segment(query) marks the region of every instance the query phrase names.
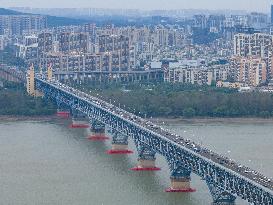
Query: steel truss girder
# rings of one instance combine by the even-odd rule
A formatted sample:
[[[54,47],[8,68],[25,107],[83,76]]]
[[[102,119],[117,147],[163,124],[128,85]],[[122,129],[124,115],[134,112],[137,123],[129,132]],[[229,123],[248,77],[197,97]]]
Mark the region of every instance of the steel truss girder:
[[[121,145],[128,145],[128,136],[117,131],[114,131],[112,138],[112,144]]]
[[[149,147],[142,144],[138,142],[135,142],[138,153],[138,160],[156,160],[156,156],[155,158],[156,152],[150,149]]]
[[[99,121],[92,118],[91,119],[90,117],[89,122],[91,126],[91,129],[96,130],[100,130],[105,129],[105,124]]]
[[[191,170],[188,169],[183,166],[183,164],[176,164],[178,163],[173,164],[169,162],[168,162],[170,169],[171,173],[171,177],[169,178],[174,179],[186,179],[190,180],[191,178]]]
[[[233,195],[224,190],[220,187],[216,187],[213,183],[214,182],[211,182],[209,178],[206,181],[207,184],[209,188],[209,190],[212,196],[213,200],[213,205],[219,205],[223,204],[228,205],[234,205],[235,203],[236,197]]]

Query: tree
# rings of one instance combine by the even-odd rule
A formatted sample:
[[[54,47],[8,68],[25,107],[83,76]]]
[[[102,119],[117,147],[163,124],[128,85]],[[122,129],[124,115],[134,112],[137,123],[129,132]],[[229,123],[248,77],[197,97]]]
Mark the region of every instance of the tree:
[[[183,116],[186,118],[190,118],[194,117],[196,112],[195,111],[194,109],[190,107],[191,108],[187,108],[183,110]]]
[[[270,112],[268,111],[261,111],[259,114],[260,117],[265,118],[269,118],[270,116]]]

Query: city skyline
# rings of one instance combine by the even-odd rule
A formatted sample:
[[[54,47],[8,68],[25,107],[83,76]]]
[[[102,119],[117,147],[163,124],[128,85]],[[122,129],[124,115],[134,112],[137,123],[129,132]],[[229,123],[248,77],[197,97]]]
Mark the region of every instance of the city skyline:
[[[123,9],[132,9],[151,10],[164,9],[168,10],[177,9],[194,9],[217,10],[240,10],[253,11],[264,12],[269,13],[270,9],[270,5],[273,1],[263,0],[242,0],[238,1],[234,0],[225,1],[213,0],[195,0],[191,1],[183,0],[172,0],[171,2],[166,0],[151,0],[147,1],[141,0],[136,1],[128,0],[118,0],[120,1],[112,0],[99,1],[95,0],[81,0],[77,1],[67,0],[61,0],[57,2],[52,0],[45,1],[35,0],[31,1],[25,0],[17,0],[10,2],[0,0],[2,7],[22,7],[45,8],[95,8]]]

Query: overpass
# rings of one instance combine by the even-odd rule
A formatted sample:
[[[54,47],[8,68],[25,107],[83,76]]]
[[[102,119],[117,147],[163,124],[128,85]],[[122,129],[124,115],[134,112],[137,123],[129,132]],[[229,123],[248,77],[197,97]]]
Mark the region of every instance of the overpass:
[[[138,165],[135,170],[159,170],[155,166],[156,154],[162,155],[167,161],[170,171],[171,186],[168,192],[190,192],[194,191],[190,186],[190,177],[192,173],[198,175],[201,179],[206,181],[213,199],[213,204],[222,205],[231,205],[235,204],[236,197],[242,198],[251,204],[258,205],[273,205],[273,180],[256,171],[235,162],[210,150],[180,136],[166,130],[161,127],[100,99],[53,80],[47,80],[37,75],[35,77],[35,88],[41,92],[47,97],[57,102],[58,106],[69,108],[76,119],[78,113],[87,116],[91,125],[91,130],[101,134],[106,125],[112,131],[113,135],[112,143],[113,147],[110,153],[131,153],[127,148],[128,144],[128,137],[132,138],[136,146],[138,153]]]

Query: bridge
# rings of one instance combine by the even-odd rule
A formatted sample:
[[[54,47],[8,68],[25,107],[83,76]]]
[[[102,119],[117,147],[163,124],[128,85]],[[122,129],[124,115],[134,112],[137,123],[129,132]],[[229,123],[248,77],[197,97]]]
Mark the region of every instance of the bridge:
[[[190,177],[192,173],[196,174],[206,181],[213,199],[213,204],[224,204],[231,205],[235,204],[236,197],[242,198],[252,204],[259,205],[273,205],[273,184],[272,180],[264,176],[256,171],[241,165],[225,157],[211,151],[203,147],[176,134],[171,133],[161,127],[100,99],[53,80],[46,80],[36,75],[35,80],[36,88],[46,96],[57,102],[58,106],[69,108],[74,118],[87,116],[91,125],[91,129],[94,133],[101,134],[106,125],[112,131],[113,135],[112,143],[113,147],[110,153],[129,153],[128,146],[128,137],[132,138],[136,146],[138,153],[138,165],[134,170],[159,170],[155,165],[156,153],[164,156],[169,166],[170,171],[171,187],[166,191],[173,192],[190,192],[194,191],[190,186]]]
[[[0,78],[1,78],[8,81],[16,82],[20,83],[21,82],[26,82],[26,77],[25,73],[15,68],[8,66],[4,64],[0,64]]]
[[[110,154],[128,154],[133,152],[128,149],[128,140],[129,136],[134,142],[138,153],[138,165],[131,170],[142,171],[155,171],[160,169],[155,166],[156,154],[162,155],[166,160],[169,166],[171,186],[166,192],[194,192],[190,185],[191,177],[192,173],[197,175],[203,180],[205,180],[213,199],[212,205],[235,205],[236,196],[254,205],[273,205],[273,180],[260,173],[245,166],[241,165],[202,146],[171,132],[147,120],[133,114],[91,95],[85,93],[54,80],[53,79],[52,69],[49,65],[47,75],[35,74],[33,65],[28,72],[27,81],[27,89],[30,94],[36,96],[42,93],[46,97],[55,101],[60,109],[65,108],[72,115],[73,127],[89,127],[82,121],[88,119],[90,129],[93,134],[89,139],[98,140],[109,139],[104,135],[106,125],[112,134],[112,149],[107,152]],[[66,112],[58,112],[61,114],[69,114]]]

